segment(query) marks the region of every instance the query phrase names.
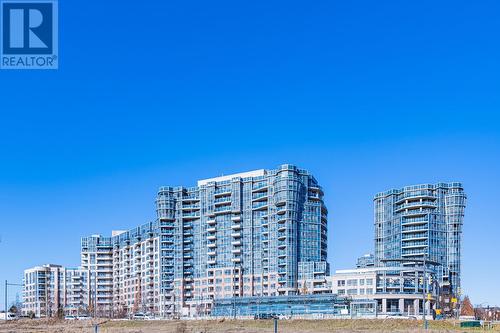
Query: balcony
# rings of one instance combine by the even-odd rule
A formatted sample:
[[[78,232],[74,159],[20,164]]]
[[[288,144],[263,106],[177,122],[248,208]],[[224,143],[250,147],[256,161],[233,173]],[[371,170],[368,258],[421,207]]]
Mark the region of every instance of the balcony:
[[[214,242],[210,242],[212,243],[208,243],[207,246],[209,248],[214,248],[218,245]]]
[[[215,225],[216,224],[216,220],[212,218],[213,219],[208,219],[207,222],[207,224],[211,225]]]
[[[231,219],[233,222],[241,221],[241,216],[232,216]]]
[[[428,237],[426,232],[424,233],[411,233],[403,234],[402,239],[404,241],[409,241],[422,240],[426,240]]]
[[[200,217],[200,213],[198,212],[196,213],[191,213],[183,214],[182,218],[185,220],[199,219],[198,218]]]
[[[432,191],[428,190],[422,190],[418,191],[405,193],[401,196],[399,198],[395,203],[398,204],[407,200],[424,199],[433,200],[431,199],[436,199],[436,196]]]
[[[241,232],[233,232],[235,233],[231,233],[231,236],[234,238],[238,238],[242,237],[242,236]]]
[[[234,246],[241,246],[242,244],[243,243],[239,240],[235,241],[233,241],[230,243]]]
[[[405,217],[412,216],[424,216],[435,211],[434,209],[414,209],[416,210],[412,210],[404,211],[402,212],[402,216],[407,216]]]
[[[258,202],[252,205],[252,210],[267,210],[268,206],[268,205],[267,201],[263,202]]]
[[[409,233],[413,233],[419,231],[426,231],[428,230],[428,226],[427,225],[423,225],[421,226],[403,227],[401,232],[403,233],[401,234]]]
[[[286,213],[286,206],[281,206],[279,207],[278,207],[276,212],[278,215],[282,215]],[[278,218],[279,220],[279,217]]]
[[[216,215],[230,213],[231,211],[231,206],[223,206],[219,207],[216,207],[214,211],[214,212]]]
[[[235,263],[241,263],[241,258],[232,258],[231,261]]]
[[[319,193],[309,193],[308,198],[311,200],[317,201],[321,200],[321,195],[320,197]]]
[[[213,227],[211,227],[207,228],[207,232],[211,233],[215,233],[216,231],[217,230],[215,226]]]
[[[200,209],[200,205],[196,204],[192,204],[190,205],[184,205],[182,206],[182,210],[186,210],[189,211],[194,210],[198,210]]]
[[[236,230],[240,230],[242,228],[241,224],[233,224],[231,227],[231,229]]]
[[[161,241],[165,243],[172,244],[174,243],[174,241],[173,237],[162,237]]]
[[[187,202],[193,202],[200,201],[200,200],[199,196],[195,195],[187,195],[182,198],[182,201]]]
[[[231,196],[228,196],[224,197],[216,198],[214,201],[214,205],[217,206],[228,204],[232,203],[231,202]]]
[[[416,202],[411,202],[403,204],[395,208],[395,212],[399,212],[405,210],[405,209],[420,208],[436,208],[437,206],[437,204],[435,202],[431,201],[421,201],[423,202],[418,201]]]
[[[209,250],[207,253],[208,256],[216,256],[216,251],[214,250]]]
[[[425,251],[423,249],[420,249],[416,250],[403,250],[402,255],[402,257],[417,256],[422,256],[422,258],[425,254]]]
[[[277,207],[280,207],[286,205],[286,196],[278,194],[274,199],[274,202]]]
[[[207,240],[213,241],[217,239],[217,236],[215,235],[208,235],[207,238]]]
[[[267,192],[257,192],[252,195],[252,201],[258,201],[267,200],[268,196]]]
[[[233,249],[232,252],[234,254],[241,254],[241,249]]]
[[[277,218],[277,223],[280,224],[285,224],[287,221],[287,217],[284,215],[278,215]]]
[[[222,187],[224,188],[219,188],[215,190],[214,195],[216,198],[219,197],[226,195],[231,194],[231,188],[227,187]]]
[[[419,241],[413,241],[403,240],[402,247],[402,249],[418,248],[427,247],[428,245],[428,244],[427,240]]]
[[[253,185],[252,192],[264,191],[268,189],[268,185],[267,182],[263,182],[259,183],[256,183]]]

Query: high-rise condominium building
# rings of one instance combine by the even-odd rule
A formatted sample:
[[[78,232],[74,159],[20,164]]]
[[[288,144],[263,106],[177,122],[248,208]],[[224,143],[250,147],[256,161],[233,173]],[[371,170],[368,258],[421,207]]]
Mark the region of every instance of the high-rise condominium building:
[[[327,253],[327,210],[323,202],[323,191],[314,177],[306,171],[291,165],[284,165],[274,170],[260,170],[213,178],[199,181],[196,187],[161,187],[157,197],[157,210],[160,232],[161,283],[160,290],[168,302],[172,302],[185,311],[204,313],[210,309],[213,299],[246,296],[288,295],[298,293],[299,279],[323,279],[328,274]]]
[[[89,311],[99,316],[111,316],[113,309],[112,305],[113,299],[113,267],[112,244],[110,237],[103,237],[99,235],[94,235],[81,239],[81,268],[87,272],[89,280]]]
[[[301,292],[299,285],[305,285],[305,281],[316,288],[322,288],[329,271],[327,260],[327,210],[323,202],[323,191],[314,177],[306,171],[291,165],[283,165],[275,170],[259,170],[218,177],[199,181],[196,187],[160,187],[156,200],[157,221],[123,232],[114,232],[112,237],[93,236],[82,238],[82,267],[89,272],[91,302],[96,310],[105,315],[116,315],[138,311],[151,312],[163,315],[203,315],[209,313],[214,299],[249,296],[293,295]]]
[[[375,253],[375,261],[377,266],[384,266],[383,259],[420,259],[424,258],[439,263],[440,276],[442,284],[450,283],[453,294],[460,290],[461,260],[461,240],[466,196],[461,183],[448,183],[428,184],[409,186],[399,189],[394,189],[377,194],[374,199]]]

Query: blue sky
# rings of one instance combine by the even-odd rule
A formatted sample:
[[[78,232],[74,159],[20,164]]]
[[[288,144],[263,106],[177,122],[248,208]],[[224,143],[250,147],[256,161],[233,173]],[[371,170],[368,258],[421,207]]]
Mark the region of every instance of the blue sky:
[[[500,61],[498,1],[439,1],[400,2],[341,1],[293,2],[175,2],[157,1],[120,3],[91,1],[85,3],[61,1],[60,6],[60,68],[56,71],[0,71],[0,279],[21,282],[23,268],[48,263],[78,266],[80,236],[132,227],[153,219],[155,192],[160,185],[194,185],[197,179],[260,168],[273,168],[283,163],[293,163],[311,171],[323,185],[329,213],[329,259],[334,269],[353,267],[356,257],[373,249],[373,194],[390,188],[419,183],[446,181],[463,181],[468,196],[463,239],[463,287],[474,303],[500,304],[500,289],[491,283],[500,280],[498,259],[500,163]]]

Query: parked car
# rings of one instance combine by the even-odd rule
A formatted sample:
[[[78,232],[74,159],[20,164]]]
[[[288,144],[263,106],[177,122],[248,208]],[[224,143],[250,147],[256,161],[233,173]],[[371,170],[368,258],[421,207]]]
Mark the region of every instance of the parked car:
[[[414,316],[405,315],[400,313],[393,313],[395,314],[390,314],[385,318],[390,319],[408,319],[414,320],[418,319]]]
[[[90,316],[86,315],[78,315],[76,318],[79,320],[90,320],[91,318]]]
[[[131,319],[134,320],[149,320],[153,319],[149,316],[143,313],[137,313],[133,314],[133,315]]]
[[[63,318],[66,320],[77,320],[77,317],[73,315],[67,315]]]
[[[0,320],[5,320],[5,319],[9,320],[13,320],[18,319],[18,318],[17,314],[10,312],[7,313],[7,318],[5,318],[5,312],[1,313],[0,314]]]

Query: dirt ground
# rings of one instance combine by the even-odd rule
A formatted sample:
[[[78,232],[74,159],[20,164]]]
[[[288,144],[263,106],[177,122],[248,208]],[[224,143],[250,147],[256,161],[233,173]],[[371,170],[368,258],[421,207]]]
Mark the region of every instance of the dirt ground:
[[[26,333],[95,333],[94,325],[99,324],[98,333],[158,333],[162,332],[183,333],[244,333],[273,332],[273,320],[231,320],[189,321],[112,321],[106,320],[86,321],[40,320],[23,320],[4,322],[0,323],[0,333],[15,333],[19,332]],[[421,321],[413,320],[362,320],[283,320],[278,322],[278,332],[282,333],[351,332],[423,332]],[[453,322],[447,321],[430,322],[430,332],[468,332],[477,331],[482,329],[461,329]],[[500,326],[496,326],[492,332],[500,332]]]

